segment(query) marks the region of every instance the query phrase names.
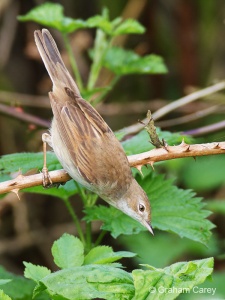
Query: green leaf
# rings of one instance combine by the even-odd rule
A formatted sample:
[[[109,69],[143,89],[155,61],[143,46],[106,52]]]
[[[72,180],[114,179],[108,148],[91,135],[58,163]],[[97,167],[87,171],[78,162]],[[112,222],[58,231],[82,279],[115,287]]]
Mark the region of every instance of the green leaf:
[[[2,181],[15,178],[15,177],[19,172],[23,174],[24,176],[29,171],[30,174],[32,170],[34,174],[36,172],[37,172],[43,168],[43,153],[41,152],[39,153],[18,153],[5,155],[1,156],[0,161],[0,181]],[[47,163],[49,171],[62,168],[54,153],[48,151],[47,156]]]
[[[189,297],[183,299],[187,300],[200,300],[200,298],[206,300],[220,300],[224,299],[225,290],[224,281],[225,276],[225,272],[217,271],[219,272],[214,272],[212,276],[212,280],[208,280],[204,282],[201,286],[195,286],[192,290],[191,292],[192,293],[185,295]]]
[[[0,299],[3,300],[12,300],[12,298],[11,298],[7,295],[5,294],[3,290],[0,290]]]
[[[69,197],[78,193],[78,190],[76,182],[74,180],[70,180],[64,184],[57,187],[44,188],[43,186],[39,186],[28,188],[23,190],[23,192],[34,193],[46,195],[48,195],[60,198],[61,199],[68,199]]]
[[[108,246],[99,246],[90,250],[90,251],[85,257],[84,261],[84,265],[95,264],[109,264],[114,262],[124,257],[133,257],[137,254],[130,252],[124,251],[114,252],[112,248]]]
[[[24,274],[25,278],[31,279],[37,282],[46,276],[52,273],[51,272],[51,271],[45,267],[37,265],[33,265],[32,263],[24,262],[25,268]]]
[[[125,19],[121,24],[116,27],[113,33],[113,36],[116,36],[126,34],[143,34],[145,32],[145,28],[137,21],[133,19]]]
[[[55,262],[57,266],[63,269],[73,267],[80,266],[83,264],[84,258],[84,249],[83,245],[79,239],[69,234],[64,233],[61,238],[54,242],[53,246],[52,247],[52,254],[54,258],[54,262]]]
[[[109,86],[104,86],[106,87],[101,87],[93,88],[90,90],[85,90],[85,88],[82,92],[82,97],[86,100],[90,102],[90,101],[94,95],[97,95],[102,93],[103,92],[110,91],[111,89],[111,87]]]
[[[119,210],[111,206],[109,207],[108,207],[100,205],[99,206],[95,206],[90,208],[86,208],[85,211],[86,217],[82,218],[88,222],[96,220],[100,220],[104,223],[101,227],[102,230],[105,230],[110,231],[111,235],[115,238],[122,234],[136,234],[145,229],[143,226],[136,221],[131,218],[123,213]]]
[[[64,16],[63,11],[64,9],[62,5],[54,3],[46,2],[36,7],[29,11],[26,15],[18,17],[18,20],[23,22],[28,21],[33,21],[45,26],[50,26],[48,27],[54,28],[60,31],[60,32],[69,33],[74,31],[78,29],[87,27],[86,22],[82,20],[78,19],[77,20],[67,17]]]
[[[191,291],[192,288],[199,284],[203,283],[207,277],[211,275],[213,270],[213,258],[209,258],[205,259],[187,262],[182,262],[176,263],[170,266],[163,269],[159,269],[153,268],[149,265],[150,270],[142,271],[144,270],[134,270],[132,273],[134,281],[135,293],[134,300],[151,299],[169,300],[177,298],[179,294]]]
[[[1,288],[4,292],[4,293],[10,297],[14,300],[32,299],[33,290],[35,285],[33,281],[24,278],[20,276],[18,276],[6,271],[3,267],[0,266],[0,276],[1,280],[9,280],[11,281],[1,286]]]
[[[140,176],[138,181],[144,189],[148,196],[152,205],[152,223],[153,227],[163,230],[174,232],[181,237],[186,237],[192,240],[206,244],[208,241],[211,235],[210,229],[215,227],[210,221],[206,219],[212,212],[203,209],[204,204],[201,202],[201,198],[194,197],[195,193],[190,190],[182,190],[173,185],[171,180],[166,180],[160,175],[156,176],[151,174],[143,179]]]
[[[111,23],[105,16],[99,15],[95,15],[97,16],[90,17],[90,18],[86,20],[87,27],[92,28],[96,27],[99,28],[106,33],[110,35],[111,35],[113,28]]]
[[[53,299],[61,299],[55,297],[65,297],[63,299],[71,300],[78,299],[93,299],[97,298],[114,300],[131,299],[134,293],[134,288],[131,276],[128,272],[111,266],[101,265],[85,265],[87,266],[75,267],[66,269],[53,273],[41,280],[44,285]]]
[[[212,201],[208,200],[207,202],[207,206],[206,204],[207,209],[211,210],[212,212],[220,214],[224,214],[225,216],[225,200],[221,199],[222,200],[210,200]]]
[[[166,73],[167,69],[161,57],[156,55],[149,55],[142,57],[130,50],[126,50],[118,47],[112,47],[106,51],[103,61],[103,65],[107,68],[113,72],[118,75],[137,74],[157,74]]]

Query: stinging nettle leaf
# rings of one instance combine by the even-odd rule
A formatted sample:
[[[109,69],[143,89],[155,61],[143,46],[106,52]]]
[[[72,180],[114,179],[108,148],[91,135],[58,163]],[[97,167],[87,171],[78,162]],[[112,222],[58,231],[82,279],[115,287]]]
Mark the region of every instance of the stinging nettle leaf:
[[[108,207],[100,205],[99,206],[95,206],[91,208],[86,208],[85,211],[86,215],[83,219],[89,222],[95,220],[100,220],[104,223],[101,227],[101,229],[105,230],[110,231],[111,235],[115,238],[122,234],[136,234],[145,229],[143,226],[136,221],[131,218],[123,213],[119,210],[111,206],[109,207]]]
[[[134,287],[131,275],[127,272],[118,268],[106,265],[86,265],[79,267],[75,267],[58,271],[44,278],[41,282],[46,288],[54,300],[56,295],[60,300],[59,296],[69,300],[80,299],[94,299],[96,298],[113,300],[132,299],[134,292]]]
[[[150,299],[171,300],[177,298],[179,294],[187,292],[189,293],[193,287],[202,283],[212,274],[213,270],[213,266],[214,262],[212,257],[205,259],[187,262],[182,262],[176,263],[170,266],[163,269],[152,268],[152,266],[144,265],[150,270],[134,270],[132,273],[134,281],[135,293],[134,300]]]
[[[204,204],[200,201],[203,199],[195,197],[195,193],[190,190],[182,190],[173,185],[171,180],[166,180],[160,175],[156,176],[151,174],[143,179],[139,177],[138,182],[141,184],[151,201],[152,207],[152,226],[160,229],[176,233],[181,237],[186,237],[192,240],[207,244],[208,241],[211,235],[211,229],[216,226],[206,219],[212,212],[203,209]]]
[[[55,262],[57,266],[63,269],[73,267],[80,266],[83,264],[84,258],[84,248],[82,243],[78,238],[66,233],[56,241],[54,243],[52,247],[52,254],[54,258],[54,262]]]

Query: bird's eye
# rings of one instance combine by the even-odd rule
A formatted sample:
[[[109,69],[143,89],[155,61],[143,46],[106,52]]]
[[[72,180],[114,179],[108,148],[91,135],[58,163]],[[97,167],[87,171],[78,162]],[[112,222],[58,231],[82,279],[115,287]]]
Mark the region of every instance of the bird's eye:
[[[145,210],[145,206],[143,204],[139,204],[139,210],[140,212],[144,212]]]

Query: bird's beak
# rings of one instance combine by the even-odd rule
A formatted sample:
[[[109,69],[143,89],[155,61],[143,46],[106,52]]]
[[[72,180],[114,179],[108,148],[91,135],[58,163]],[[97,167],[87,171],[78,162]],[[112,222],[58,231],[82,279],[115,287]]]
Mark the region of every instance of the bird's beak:
[[[154,237],[154,233],[151,225],[149,221],[148,223],[146,220],[146,226],[145,226]]]

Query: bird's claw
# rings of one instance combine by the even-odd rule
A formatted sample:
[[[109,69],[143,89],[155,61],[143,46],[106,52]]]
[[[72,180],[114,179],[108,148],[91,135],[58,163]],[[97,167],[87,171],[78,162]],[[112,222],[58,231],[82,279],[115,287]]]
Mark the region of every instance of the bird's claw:
[[[54,185],[49,174],[48,168],[47,167],[43,167],[42,172],[42,184],[44,188],[49,188],[53,186]]]

